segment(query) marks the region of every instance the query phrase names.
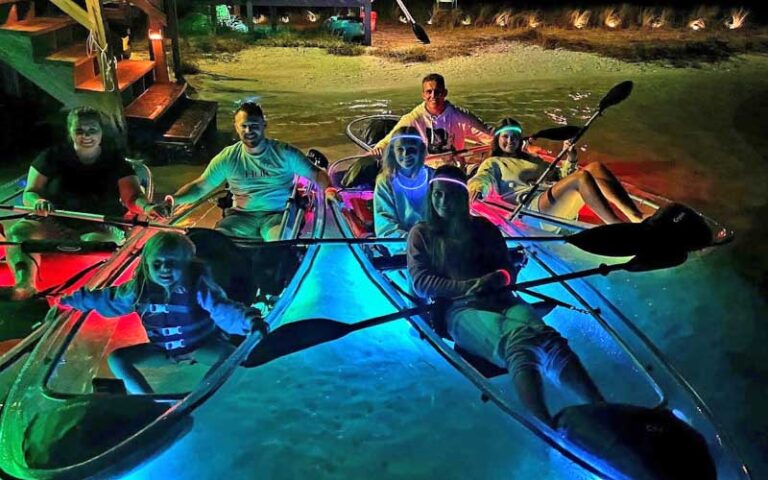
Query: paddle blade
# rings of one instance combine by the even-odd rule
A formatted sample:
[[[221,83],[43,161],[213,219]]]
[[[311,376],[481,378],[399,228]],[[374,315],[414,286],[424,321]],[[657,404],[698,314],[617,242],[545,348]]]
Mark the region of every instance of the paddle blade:
[[[627,223],[599,226],[565,237],[565,241],[587,252],[599,255],[620,257],[638,255],[653,239],[652,228],[642,223],[635,224]]]
[[[658,210],[654,215],[642,222],[652,228],[654,236],[663,241],[666,247],[687,252],[700,250],[714,244],[714,235],[706,220],[694,210],[682,204],[673,203]]]
[[[430,39],[426,32],[420,25],[414,22],[411,25],[414,34],[418,40],[424,44],[431,44]]]
[[[665,252],[653,254],[642,254],[638,255],[625,264],[624,270],[632,272],[640,272],[657,270],[675,267],[684,263],[689,255],[685,251],[675,250],[670,250]]]
[[[355,329],[350,325],[326,319],[309,319],[283,325],[271,332],[252,350],[247,359],[242,364],[246,367],[255,367],[279,358],[314,346],[341,338]]]
[[[568,140],[576,136],[580,131],[582,127],[574,126],[561,126],[563,127],[558,127],[541,130],[529,137],[535,139],[541,138],[546,139],[560,141]]]
[[[713,244],[713,234],[705,219],[693,210],[681,204],[671,204],[659,210],[651,217],[638,224],[628,223],[600,226],[566,237],[565,241],[587,252],[608,256],[643,256],[646,263],[652,263],[651,259],[656,257],[663,263],[682,254],[702,249]]]
[[[601,112],[610,107],[623,101],[631,94],[633,87],[633,81],[625,81],[614,86],[601,100],[598,108]]]

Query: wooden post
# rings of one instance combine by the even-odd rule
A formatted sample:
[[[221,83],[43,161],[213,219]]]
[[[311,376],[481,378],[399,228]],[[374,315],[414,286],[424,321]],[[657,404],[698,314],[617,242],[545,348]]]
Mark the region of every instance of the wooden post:
[[[253,17],[253,0],[246,0],[246,22],[249,32],[253,32],[254,28]]]
[[[153,19],[150,19],[149,24],[149,38],[151,51],[155,62],[154,73],[155,71],[155,80],[159,83],[168,83],[170,82],[164,45],[163,32],[161,24]]]
[[[184,83],[183,74],[181,68],[181,61],[179,41],[178,21],[176,0],[166,0],[167,30],[171,40],[171,44],[173,68],[177,83]]]
[[[108,26],[102,17],[102,0],[85,0],[86,7],[91,26],[90,31],[102,52],[96,53],[102,78],[105,93],[108,99],[105,106],[105,113],[115,128],[118,145],[127,146],[127,129],[117,75],[117,66],[114,60],[113,50],[109,42]]]
[[[271,27],[273,31],[277,30],[278,17],[277,19],[277,8],[274,6],[270,6],[269,9]]]
[[[371,0],[364,0],[364,45],[371,46],[372,38],[371,21],[372,13],[372,9]]]

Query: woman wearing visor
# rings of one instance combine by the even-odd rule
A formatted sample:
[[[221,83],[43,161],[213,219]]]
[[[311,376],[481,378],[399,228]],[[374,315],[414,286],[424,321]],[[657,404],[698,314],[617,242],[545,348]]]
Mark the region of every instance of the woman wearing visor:
[[[528,205],[531,210],[566,219],[577,219],[579,211],[585,203],[607,224],[625,221],[612,210],[614,205],[630,222],[639,222],[644,217],[616,177],[602,163],[594,162],[586,165],[580,170],[576,170],[576,150],[566,141],[563,147],[568,148],[568,154],[559,171],[559,179],[553,184],[539,188]],[[502,196],[511,197],[512,201],[519,203],[531,189],[534,182],[545,171],[549,164],[535,155],[525,152],[521,125],[513,119],[508,118],[501,121],[494,133],[492,144],[492,155],[481,164],[476,174],[469,182],[470,198],[483,198],[493,191]]]

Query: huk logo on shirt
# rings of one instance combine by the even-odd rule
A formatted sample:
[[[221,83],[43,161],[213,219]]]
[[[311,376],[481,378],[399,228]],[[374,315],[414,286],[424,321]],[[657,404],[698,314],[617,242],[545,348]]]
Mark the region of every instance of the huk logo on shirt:
[[[439,128],[432,129],[428,127],[426,132],[428,141],[428,153],[432,154],[436,154],[450,151],[452,146],[449,137],[448,133],[445,129]]]
[[[244,172],[243,173],[244,177],[250,179],[255,178],[259,178],[267,176],[267,174],[266,170],[259,168],[250,167],[249,169]]]

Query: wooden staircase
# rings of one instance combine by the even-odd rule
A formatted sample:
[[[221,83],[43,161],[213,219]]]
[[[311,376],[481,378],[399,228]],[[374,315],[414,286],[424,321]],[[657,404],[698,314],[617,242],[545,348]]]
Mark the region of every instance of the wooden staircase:
[[[152,144],[189,149],[197,143],[202,134],[215,119],[216,103],[195,101],[186,97],[186,83],[172,83],[166,66],[163,40],[150,40],[155,60],[120,60],[110,69],[105,56],[99,59],[98,48],[88,49],[99,35],[91,29],[91,39],[88,31],[82,24],[82,17],[77,22],[72,16],[64,15],[51,5],[45,15],[36,15],[34,3],[26,0],[0,0],[0,60],[62,102],[67,109],[83,105],[90,106],[105,113],[119,125],[127,126],[129,144],[137,143],[144,147]],[[124,18],[131,15],[126,9],[131,9],[126,2],[122,9],[112,9],[109,17]],[[165,18],[149,0],[142,0],[148,10]],[[189,111],[194,111],[200,125],[190,126]],[[164,135],[171,129],[174,143],[169,144]],[[150,18],[149,24],[159,29],[158,20]],[[106,66],[108,75],[101,71]],[[72,7],[76,14],[77,4]]]

